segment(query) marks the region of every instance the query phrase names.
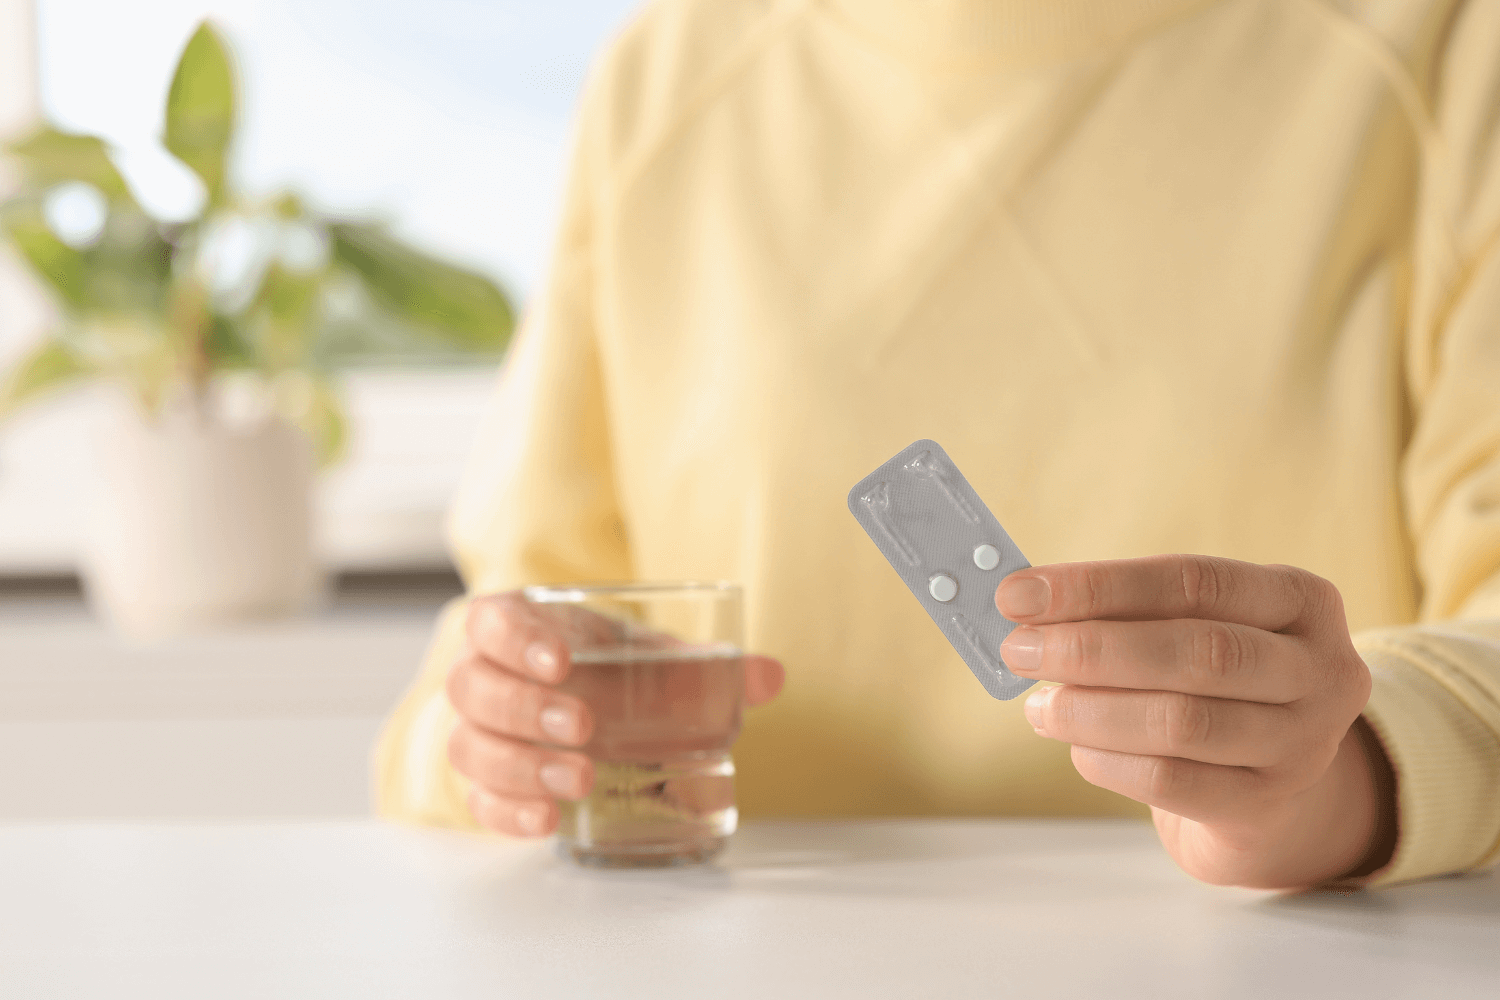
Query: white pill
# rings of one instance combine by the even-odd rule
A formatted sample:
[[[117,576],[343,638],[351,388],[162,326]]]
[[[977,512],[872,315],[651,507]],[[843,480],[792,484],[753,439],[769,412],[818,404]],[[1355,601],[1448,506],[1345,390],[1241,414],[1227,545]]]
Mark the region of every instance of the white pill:
[[[949,602],[957,595],[958,585],[952,577],[942,573],[938,573],[929,578],[929,592],[934,599],[940,602]]]
[[[973,555],[973,560],[977,567],[986,571],[995,569],[999,563],[999,552],[993,545],[983,544],[975,548]]]

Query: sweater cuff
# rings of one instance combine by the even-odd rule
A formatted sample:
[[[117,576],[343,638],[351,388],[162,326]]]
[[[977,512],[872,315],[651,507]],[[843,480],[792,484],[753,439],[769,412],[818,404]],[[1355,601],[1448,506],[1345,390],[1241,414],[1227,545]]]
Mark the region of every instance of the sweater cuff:
[[[1364,715],[1385,748],[1397,780],[1398,840],[1391,862],[1368,880],[1369,885],[1382,885],[1463,872],[1494,862],[1500,834],[1500,739],[1471,705],[1475,693],[1465,674],[1426,641],[1404,640],[1387,633],[1355,641],[1372,674],[1372,693]]]

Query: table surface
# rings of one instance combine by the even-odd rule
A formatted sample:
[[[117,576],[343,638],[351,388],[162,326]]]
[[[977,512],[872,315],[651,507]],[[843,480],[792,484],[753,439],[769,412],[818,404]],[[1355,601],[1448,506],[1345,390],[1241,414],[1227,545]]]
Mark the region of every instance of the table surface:
[[[1488,875],[1349,894],[1284,895],[1206,887],[1179,873],[1142,824],[1107,821],[925,821],[753,822],[742,829],[718,863],[690,870],[619,872],[579,870],[542,846],[366,822],[0,825],[0,996],[35,998],[424,997],[996,997],[1494,997],[1500,994],[1500,878]]]

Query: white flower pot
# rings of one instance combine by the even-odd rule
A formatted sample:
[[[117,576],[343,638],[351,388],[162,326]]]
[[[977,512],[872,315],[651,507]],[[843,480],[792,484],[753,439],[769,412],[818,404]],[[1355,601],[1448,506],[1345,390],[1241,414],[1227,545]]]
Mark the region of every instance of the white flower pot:
[[[323,582],[313,554],[311,506],[316,465],[311,443],[301,431],[273,415],[237,424],[189,407],[169,407],[149,424],[137,408],[121,398],[108,406],[98,439],[100,479],[91,543],[84,563],[85,586],[94,609],[125,633],[145,638],[200,629],[222,623],[281,615],[305,609],[319,598]]]

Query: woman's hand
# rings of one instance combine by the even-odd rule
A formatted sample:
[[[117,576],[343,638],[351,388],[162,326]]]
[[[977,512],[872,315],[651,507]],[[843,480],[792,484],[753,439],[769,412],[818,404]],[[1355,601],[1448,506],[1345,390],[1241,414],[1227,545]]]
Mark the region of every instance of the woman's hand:
[[[584,630],[607,621],[596,616],[561,618],[543,616],[516,591],[475,599],[468,610],[466,644],[447,678],[447,695],[460,717],[447,749],[454,768],[472,781],[469,808],[480,825],[515,836],[541,837],[554,831],[558,818],[556,799],[581,799],[590,792],[594,766],[584,753],[564,748],[583,748],[592,737],[594,721],[587,703],[554,687],[567,677],[571,666],[564,631]],[[780,663],[767,657],[745,656],[746,705],[754,706],[771,700],[781,689],[784,675]]]
[[[1370,693],[1370,674],[1350,641],[1340,594],[1332,584],[1303,570],[1198,556],[1163,557],[1034,567],[1011,574],[996,590],[998,610],[1019,624],[1002,646],[1003,659],[1015,674],[1060,683],[1029,695],[1025,713],[1040,735],[1072,743],[1072,763],[1086,780],[1152,806],[1157,831],[1168,851],[1187,872],[1207,882],[1269,888],[1300,887],[1371,870],[1384,863],[1394,844],[1394,796],[1379,743],[1358,720]]]

